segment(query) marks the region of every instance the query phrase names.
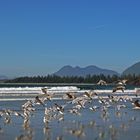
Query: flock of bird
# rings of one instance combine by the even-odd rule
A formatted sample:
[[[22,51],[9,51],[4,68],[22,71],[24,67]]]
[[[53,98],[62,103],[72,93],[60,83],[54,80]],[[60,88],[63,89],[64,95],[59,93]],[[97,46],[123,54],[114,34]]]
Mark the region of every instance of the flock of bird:
[[[115,108],[117,109],[118,116],[119,114],[119,110],[126,107],[126,102],[129,102],[133,105],[131,106],[140,109],[140,104],[138,98],[134,99],[129,96],[115,96],[115,92],[119,91],[124,92],[127,80],[121,80],[123,81],[119,81],[113,89],[111,94],[107,95],[107,98],[102,97],[104,96],[100,96],[93,90],[89,91],[85,91],[84,93],[79,94],[72,92],[68,92],[64,94],[61,98],[62,98],[64,104],[58,104],[56,100],[55,102],[53,99],[54,96],[55,98],[55,94],[51,93],[49,93],[47,88],[41,88],[42,94],[40,94],[31,100],[27,100],[21,107],[21,111],[17,111],[9,109],[5,109],[0,111],[0,118],[4,118],[4,123],[6,124],[10,123],[10,121],[12,117],[10,116],[17,116],[23,118],[24,124],[25,125],[27,125],[29,120],[30,120],[35,111],[37,111],[36,106],[41,105],[44,110],[44,115],[43,122],[47,125],[52,121],[54,120],[63,121],[64,119],[65,114],[68,113],[76,115],[82,115],[81,112],[82,109],[89,109],[89,111],[97,112],[96,111],[100,109],[104,118],[108,115],[108,110],[111,106],[115,104]],[[80,135],[82,131],[72,131],[72,130],[68,132],[74,135]],[[94,104],[94,100],[98,100],[98,105]],[[100,82],[101,85],[105,84],[107,84],[103,81]],[[53,100],[53,102],[51,106],[47,105]]]

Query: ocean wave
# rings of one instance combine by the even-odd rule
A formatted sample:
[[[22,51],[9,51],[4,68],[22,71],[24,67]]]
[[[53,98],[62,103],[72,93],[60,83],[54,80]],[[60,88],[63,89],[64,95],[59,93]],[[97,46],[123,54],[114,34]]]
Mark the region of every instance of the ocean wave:
[[[114,93],[112,93],[112,90],[94,90],[95,92],[100,93],[107,93],[118,94],[122,93],[120,94],[129,94],[136,93],[136,90],[134,89],[132,90],[124,90],[124,92],[120,91],[119,90]]]
[[[12,87],[8,87],[6,88],[0,88],[0,93],[42,93],[41,88],[43,87],[16,87],[12,88],[14,87],[10,88]],[[75,86],[58,86],[56,87],[45,87],[43,88],[47,88],[48,92],[61,92],[72,91],[76,91],[81,90]]]
[[[101,89],[95,90],[84,90],[79,88],[75,86],[58,86],[52,87],[46,86],[42,88],[47,88],[47,92],[50,93],[54,93],[55,97],[54,95],[53,100],[58,99],[56,100],[62,99],[63,95],[68,92],[73,92],[79,96],[85,92],[96,92],[98,95],[107,98],[104,96],[108,96],[106,95],[111,94],[115,96],[123,96],[128,95],[133,97],[134,98],[137,93],[136,94],[136,89],[130,90],[124,90],[124,92],[118,91],[114,93],[112,93],[112,90]],[[12,87],[8,87],[6,88],[0,88],[0,101],[3,101],[26,100],[31,98],[32,99],[36,96],[42,94],[43,92],[41,91],[42,87]]]

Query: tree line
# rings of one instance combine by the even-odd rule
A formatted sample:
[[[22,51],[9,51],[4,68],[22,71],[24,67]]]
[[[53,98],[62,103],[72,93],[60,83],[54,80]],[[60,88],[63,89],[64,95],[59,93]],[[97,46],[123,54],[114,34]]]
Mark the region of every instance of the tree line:
[[[4,81],[7,83],[91,83],[96,84],[99,80],[103,80],[107,82],[108,83],[113,83],[119,80],[123,79],[127,79],[129,84],[131,84],[140,85],[140,76],[130,75],[120,76],[116,75],[110,76],[111,75],[106,76],[102,74],[100,75],[87,75],[86,77],[76,76],[65,76],[61,77],[56,75],[38,76],[28,77],[29,76],[15,78],[15,79]]]

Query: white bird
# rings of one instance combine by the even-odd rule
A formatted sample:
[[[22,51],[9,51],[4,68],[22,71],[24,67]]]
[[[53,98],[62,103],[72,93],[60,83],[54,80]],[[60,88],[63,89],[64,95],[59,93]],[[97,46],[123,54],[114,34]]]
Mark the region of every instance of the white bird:
[[[135,107],[140,109],[140,104],[138,99],[134,101],[133,104]]]
[[[99,85],[107,85],[107,82],[103,80],[98,80],[100,81],[96,84]]]
[[[122,80],[118,80],[120,81],[116,84],[119,86],[125,86],[127,81],[129,80],[124,79]]]
[[[117,92],[115,91],[122,90],[120,91],[124,92],[125,86],[121,85],[119,86],[118,86],[112,89],[114,90],[111,92]]]
[[[41,99],[40,100],[39,96],[36,96],[35,98],[35,102],[36,104],[40,104],[44,106],[45,108],[45,105]]]
[[[93,106],[89,108],[90,110],[95,111],[100,107],[98,106]]]
[[[75,93],[66,93],[65,95],[64,93],[63,99],[72,99],[72,100],[76,98],[77,97],[73,94]]]
[[[60,114],[64,114],[64,106],[59,105],[56,103],[55,102],[55,106],[57,110]]]
[[[44,87],[46,88],[41,88],[41,90],[44,94],[48,94],[47,93],[48,88]]]

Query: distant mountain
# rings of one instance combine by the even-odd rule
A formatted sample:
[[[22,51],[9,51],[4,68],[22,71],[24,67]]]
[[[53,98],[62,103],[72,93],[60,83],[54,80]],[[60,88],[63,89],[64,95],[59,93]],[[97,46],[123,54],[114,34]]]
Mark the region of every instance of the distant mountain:
[[[140,75],[140,62],[136,63],[125,70],[124,71],[122,74],[125,75],[131,74],[131,75],[135,74],[136,75]]]
[[[0,80],[5,80],[9,78],[3,75],[0,75]]]
[[[61,68],[61,69],[54,73],[54,75],[61,76],[82,76],[84,77],[88,75],[98,75],[103,74],[107,76],[108,75],[112,76],[113,75],[119,75],[118,73],[112,70],[104,69],[98,67],[93,65],[85,67],[86,68],[81,68],[77,66],[75,67],[74,67],[67,65],[69,66],[65,66]]]

